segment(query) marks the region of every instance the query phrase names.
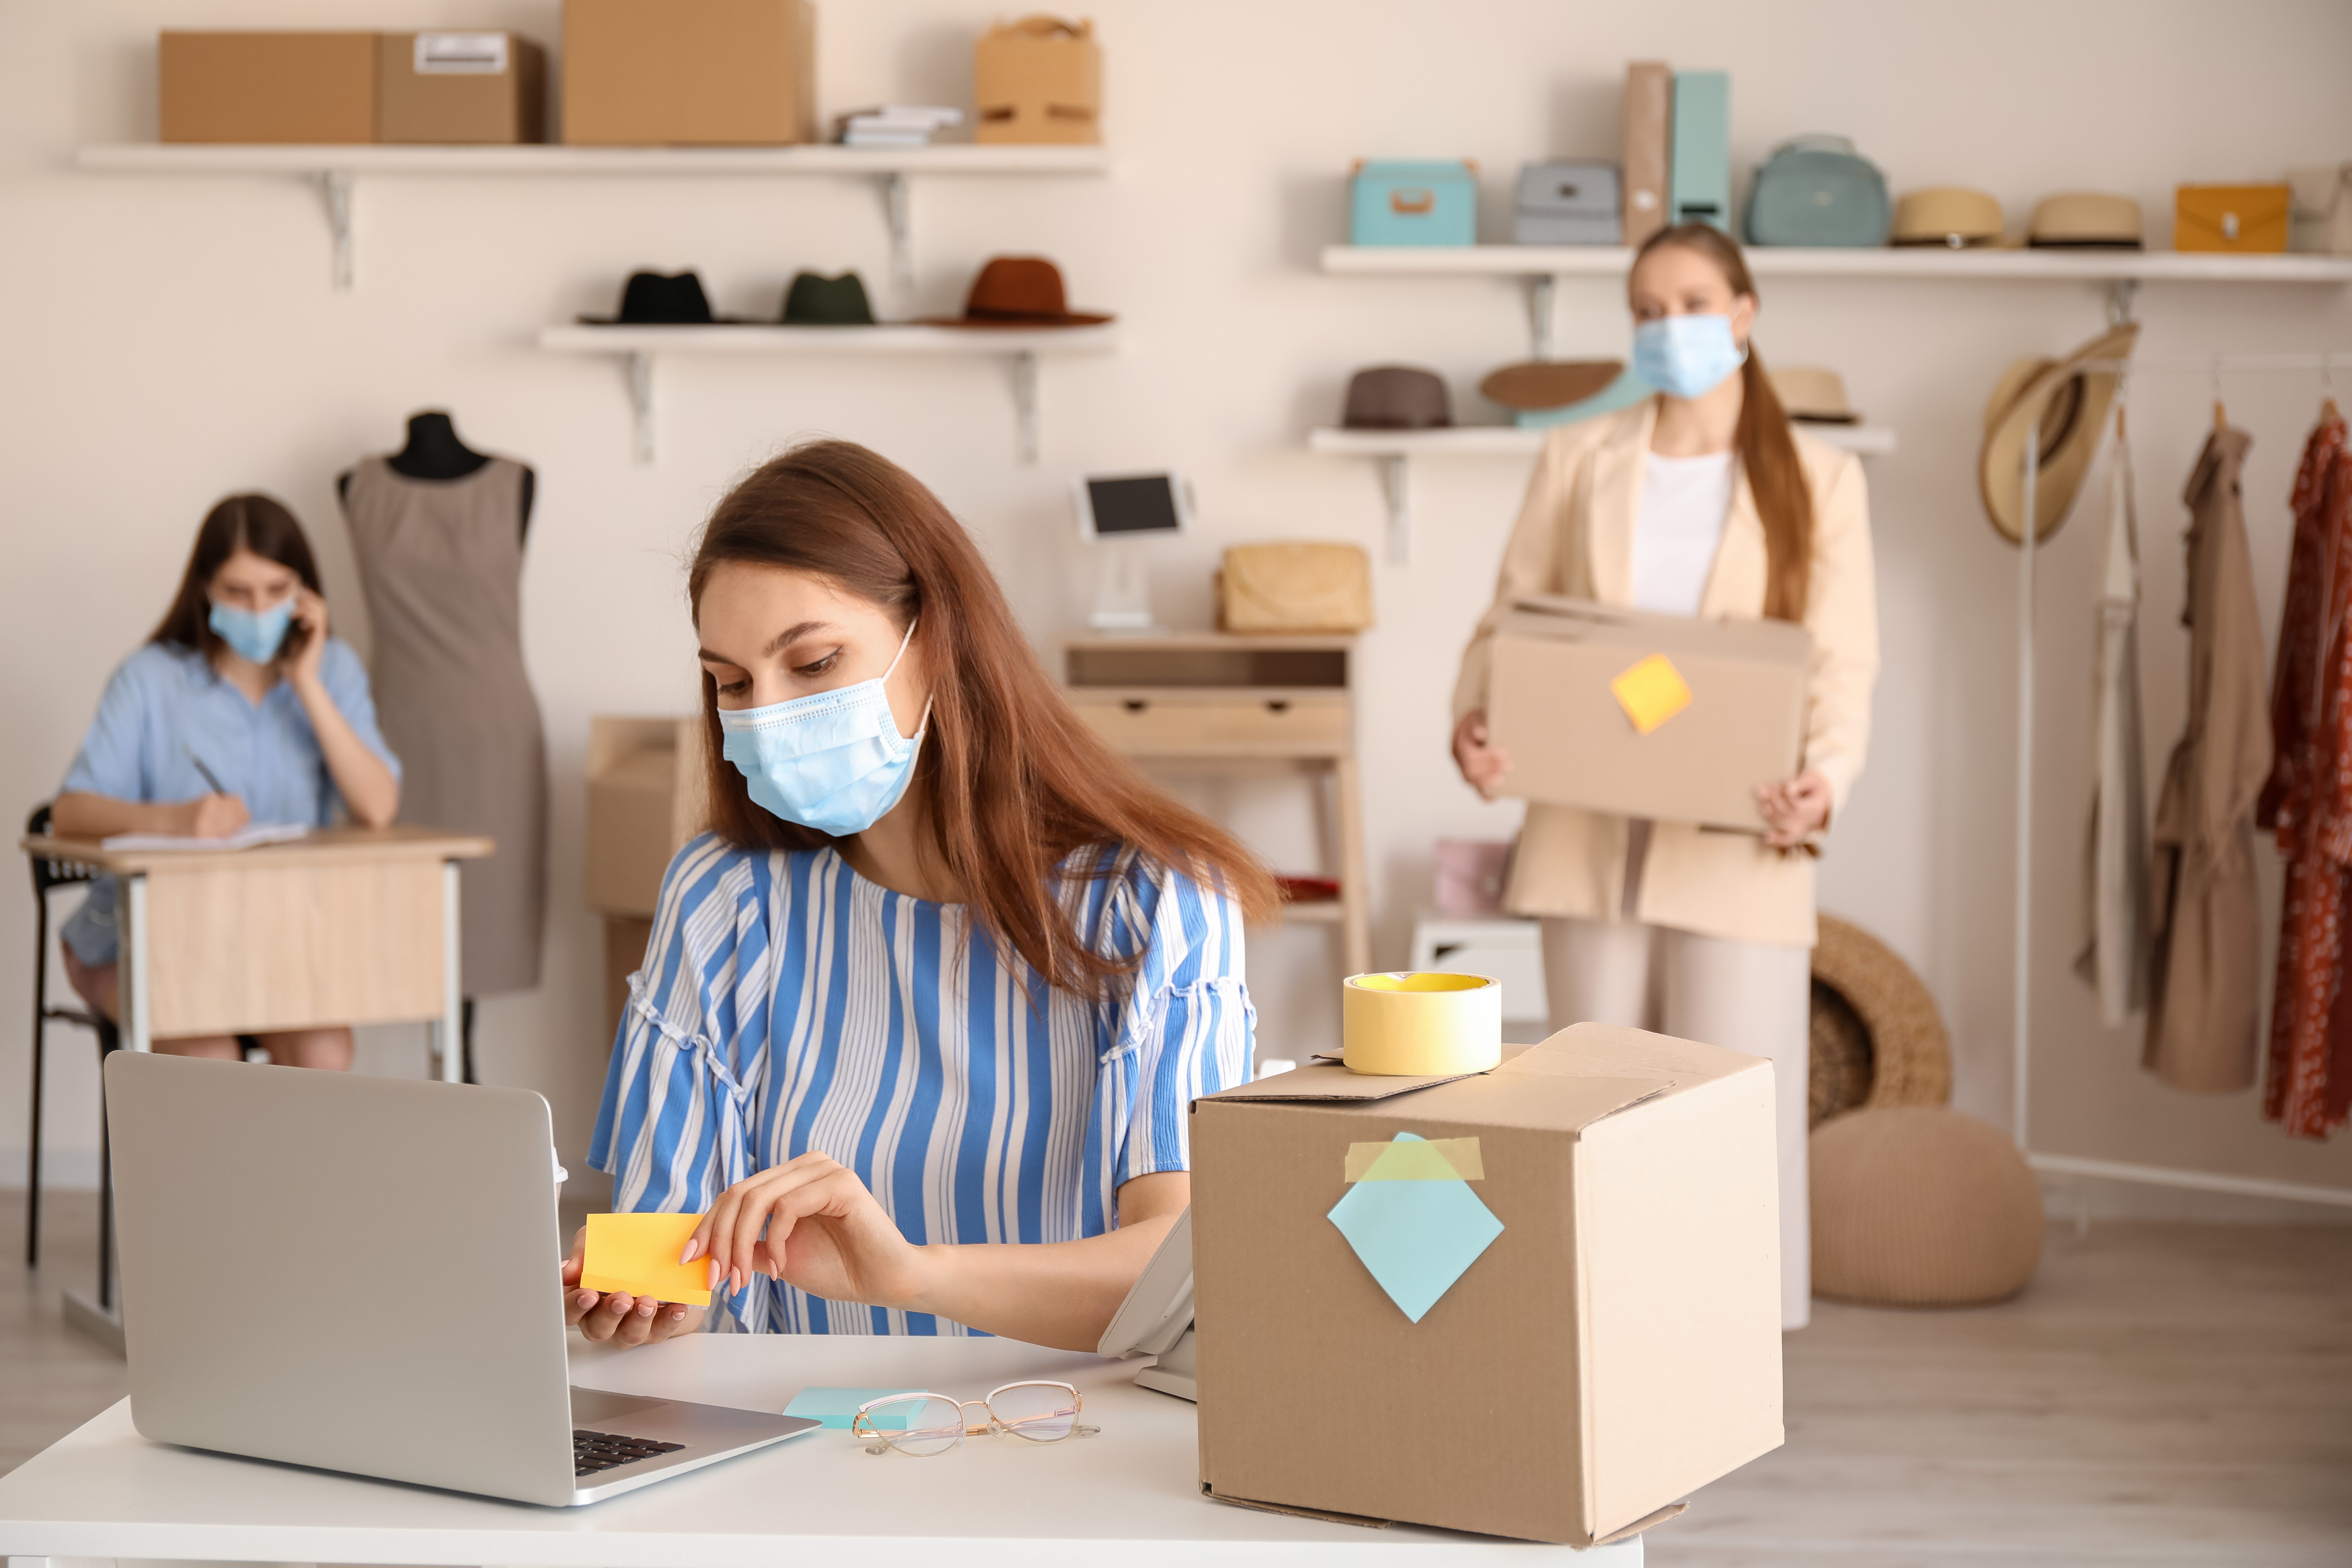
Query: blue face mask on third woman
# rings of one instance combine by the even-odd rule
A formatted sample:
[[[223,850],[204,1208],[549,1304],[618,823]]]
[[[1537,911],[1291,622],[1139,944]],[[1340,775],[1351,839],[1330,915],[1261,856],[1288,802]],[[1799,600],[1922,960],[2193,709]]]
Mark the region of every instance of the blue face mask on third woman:
[[[1637,324],[1633,338],[1633,371],[1643,381],[1677,398],[1696,398],[1714,388],[1745,362],[1748,351],[1734,340],[1727,317],[1711,314],[1685,314],[1661,317]]]
[[[895,806],[905,792],[929,718],[929,703],[914,737],[901,737],[885,688],[910,642],[914,626],[911,622],[897,656],[883,676],[810,696],[752,709],[719,711],[723,757],[743,773],[751,800],[772,815],[839,838],[864,832]]]
[[[294,608],[294,596],[289,594],[285,599],[259,612],[212,602],[207,626],[239,656],[255,664],[268,664],[276,656],[288,632]]]

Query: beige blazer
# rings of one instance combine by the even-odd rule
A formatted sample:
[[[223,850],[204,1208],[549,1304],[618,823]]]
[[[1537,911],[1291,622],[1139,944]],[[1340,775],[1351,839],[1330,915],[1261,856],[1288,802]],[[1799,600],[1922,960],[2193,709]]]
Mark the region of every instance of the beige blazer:
[[[1522,510],[1506,547],[1495,600],[1466,647],[1454,700],[1454,721],[1486,707],[1491,641],[1514,598],[1529,594],[1570,595],[1618,606],[1631,604],[1633,544],[1657,399],[1622,413],[1555,429],[1542,447]],[[1795,439],[1811,484],[1816,515],[1806,623],[1813,640],[1802,763],[1830,781],[1835,819],[1864,763],[1879,648],[1866,491],[1858,458],[1799,432]],[[1759,837],[1661,822],[1654,827],[1633,910],[1642,921],[1734,940],[1809,948],[1816,938],[1812,855],[1766,848]],[[1614,920],[1623,910],[1628,819],[1570,807],[1529,805],[1506,901],[1515,913]],[[1760,619],[1766,590],[1767,546],[1752,493],[1742,477],[1702,596],[1702,617]]]

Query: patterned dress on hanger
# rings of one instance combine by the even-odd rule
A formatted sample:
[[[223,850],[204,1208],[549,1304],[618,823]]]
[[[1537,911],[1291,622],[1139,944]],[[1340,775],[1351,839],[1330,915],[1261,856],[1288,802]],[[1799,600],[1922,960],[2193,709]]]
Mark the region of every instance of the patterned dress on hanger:
[[[2309,439],[2292,495],[2295,526],[2272,702],[2276,756],[2258,819],[2274,829],[2286,872],[2263,1114],[2294,1136],[2319,1138],[2345,1126],[2352,1108],[2352,988],[2346,985],[2347,918],[2352,918],[2352,639],[2347,637],[2347,609],[2352,605],[2352,454],[2342,418],[2325,418]]]

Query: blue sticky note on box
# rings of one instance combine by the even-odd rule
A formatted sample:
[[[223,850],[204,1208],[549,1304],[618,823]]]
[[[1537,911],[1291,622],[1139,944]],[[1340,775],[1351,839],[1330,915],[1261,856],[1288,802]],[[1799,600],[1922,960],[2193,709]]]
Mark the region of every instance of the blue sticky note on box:
[[[1410,1321],[1418,1323],[1503,1231],[1503,1224],[1463,1180],[1357,1180],[1328,1215],[1381,1289]],[[1420,1135],[1401,1131],[1398,1142],[1421,1142]]]
[[[825,1428],[850,1429],[856,1411],[864,1404],[895,1395],[923,1392],[919,1389],[898,1387],[863,1388],[835,1387],[812,1387],[802,1390],[783,1409],[782,1415],[816,1420]]]

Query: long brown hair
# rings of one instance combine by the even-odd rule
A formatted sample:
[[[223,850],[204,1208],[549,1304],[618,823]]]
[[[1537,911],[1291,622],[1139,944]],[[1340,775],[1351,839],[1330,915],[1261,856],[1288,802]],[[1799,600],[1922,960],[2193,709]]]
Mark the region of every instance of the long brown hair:
[[[940,865],[969,897],[979,925],[1058,988],[1097,997],[1137,963],[1091,949],[1055,895],[1054,869],[1075,851],[1090,846],[1124,847],[1234,897],[1250,919],[1270,917],[1278,903],[1269,873],[1223,830],[1165,795],[1076,716],[1038,662],[971,538],[920,481],[878,455],[853,443],[829,439],[800,446],[762,466],[720,500],[700,534],[688,585],[695,614],[714,568],[729,563],[761,564],[814,574],[887,610],[902,628],[908,623],[932,683],[929,725],[909,789],[921,791]],[[743,777],[722,755],[716,684],[706,669],[702,683],[711,827],[723,841],[746,850],[809,849],[835,842],[820,831],[776,817],[751,802]],[[1088,874],[1109,875],[1110,857],[1100,857]]]
[[[242,548],[293,571],[310,592],[322,593],[314,558],[302,528],[287,506],[264,493],[232,494],[215,504],[202,522],[174,598],[148,640],[182,646],[202,654],[209,662],[224,645],[210,626],[209,584],[224,563]]]
[[[1788,417],[1750,337],[1742,371],[1743,395],[1736,437],[1743,475],[1754,496],[1767,546],[1766,617],[1802,622],[1807,609],[1814,519],[1811,491]],[[1719,268],[1735,295],[1759,296],[1739,245],[1721,230],[1702,222],[1669,226],[1652,235],[1636,252],[1633,266],[1662,247],[1677,246],[1699,254]]]

